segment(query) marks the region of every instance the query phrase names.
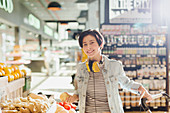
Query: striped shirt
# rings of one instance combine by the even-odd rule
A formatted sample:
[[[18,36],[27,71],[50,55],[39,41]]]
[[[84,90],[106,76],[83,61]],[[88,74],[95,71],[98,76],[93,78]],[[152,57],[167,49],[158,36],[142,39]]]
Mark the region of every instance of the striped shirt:
[[[108,102],[106,89],[103,76],[101,71],[99,72],[95,72],[97,73],[90,72],[90,75],[88,83],[86,95],[87,95],[86,98],[86,103],[85,112],[88,113],[97,113],[110,112]]]

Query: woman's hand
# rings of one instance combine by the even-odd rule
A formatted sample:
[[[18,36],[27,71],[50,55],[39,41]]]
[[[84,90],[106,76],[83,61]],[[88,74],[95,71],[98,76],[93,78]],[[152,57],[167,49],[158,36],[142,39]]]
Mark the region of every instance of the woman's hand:
[[[138,89],[138,90],[140,93],[140,98],[144,98],[142,97],[147,98],[148,102],[147,100],[147,103],[153,100],[153,99],[150,93],[142,86],[141,85]]]
[[[77,97],[79,96],[74,94],[73,96],[71,95],[70,94],[68,98],[67,96],[67,99],[65,101],[70,104],[78,100],[79,98]]]

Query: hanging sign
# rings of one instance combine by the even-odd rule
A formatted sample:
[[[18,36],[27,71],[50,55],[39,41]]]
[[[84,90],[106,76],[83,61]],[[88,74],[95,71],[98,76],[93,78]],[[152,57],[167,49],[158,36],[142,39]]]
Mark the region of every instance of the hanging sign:
[[[58,33],[54,32],[54,38],[57,39],[58,39]]]
[[[1,8],[8,12],[8,13],[12,13],[13,9],[14,9],[12,0],[0,0],[0,8]]]
[[[152,23],[152,0],[109,0],[109,19],[110,23]]]
[[[40,20],[33,15],[31,14],[29,14],[28,18],[29,24],[37,29],[40,29]]]
[[[45,33],[50,36],[53,36],[53,30],[47,26],[45,24],[44,29],[44,33]]]

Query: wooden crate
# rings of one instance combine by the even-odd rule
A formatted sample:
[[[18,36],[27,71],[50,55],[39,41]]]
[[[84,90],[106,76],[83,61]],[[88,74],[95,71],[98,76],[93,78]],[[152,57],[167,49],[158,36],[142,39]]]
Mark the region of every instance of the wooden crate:
[[[0,102],[2,102],[6,100],[7,99],[13,99],[18,97],[22,97],[23,95],[23,87],[25,84],[25,78],[22,78],[18,79],[8,83],[8,84],[1,87],[0,88],[3,92],[3,94],[1,96]]]
[[[0,88],[3,87],[8,84],[8,77],[6,76],[0,76]]]

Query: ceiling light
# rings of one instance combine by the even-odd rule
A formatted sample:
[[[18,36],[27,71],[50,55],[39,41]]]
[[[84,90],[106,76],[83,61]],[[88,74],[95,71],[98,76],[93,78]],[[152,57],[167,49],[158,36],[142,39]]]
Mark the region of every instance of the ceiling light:
[[[61,25],[68,25],[68,22],[60,22]]]
[[[57,2],[51,2],[50,4],[49,2],[48,8],[49,10],[53,10],[53,11],[57,10],[61,10],[61,5]]]

